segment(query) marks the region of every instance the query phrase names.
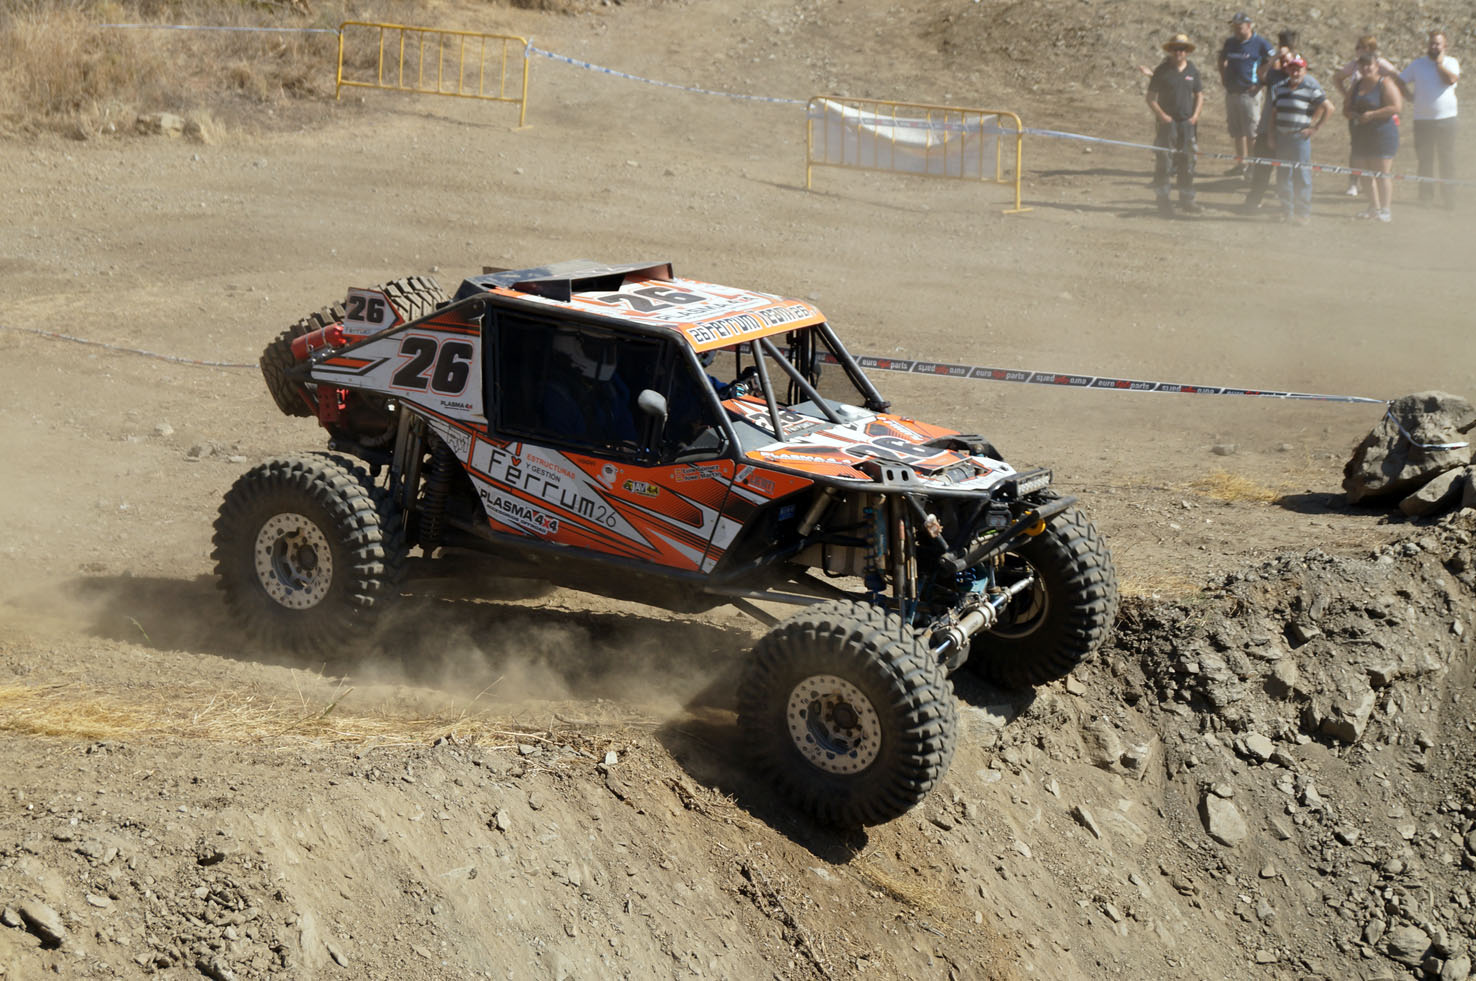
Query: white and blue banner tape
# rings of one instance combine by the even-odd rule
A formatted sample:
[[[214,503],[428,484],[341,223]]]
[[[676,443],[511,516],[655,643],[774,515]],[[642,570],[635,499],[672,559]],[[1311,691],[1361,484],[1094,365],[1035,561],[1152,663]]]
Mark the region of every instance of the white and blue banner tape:
[[[1011,369],[861,355],[854,358],[863,369],[987,381],[995,381],[1114,391],[1204,395],[1223,395],[1366,404],[1387,404],[1386,400],[1359,396],[1279,391],[1132,379],[1076,373],[1047,372],[1024,369]],[[832,365],[838,363],[834,357],[822,353],[821,360]]]

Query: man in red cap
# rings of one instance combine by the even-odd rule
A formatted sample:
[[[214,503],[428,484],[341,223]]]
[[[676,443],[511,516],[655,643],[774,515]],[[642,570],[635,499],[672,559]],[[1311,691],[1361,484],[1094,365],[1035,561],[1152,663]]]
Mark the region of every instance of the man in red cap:
[[[1152,74],[1145,99],[1157,122],[1155,146],[1162,148],[1155,153],[1154,188],[1160,214],[1171,218],[1174,212],[1170,197],[1170,176],[1175,176],[1180,210],[1186,214],[1201,214],[1203,209],[1195,200],[1194,180],[1195,156],[1197,149],[1197,124],[1203,102],[1202,82],[1198,70],[1187,57],[1196,47],[1184,33],[1178,33],[1162,46],[1167,56]]]
[[[1292,53],[1282,59],[1282,68],[1287,77],[1275,85],[1271,93],[1272,122],[1268,132],[1268,141],[1279,159],[1291,165],[1280,168],[1279,180],[1283,201],[1283,219],[1305,225],[1310,221],[1312,171],[1306,166],[1311,160],[1310,140],[1331,113],[1330,105],[1320,84],[1308,74],[1306,62],[1301,55]]]

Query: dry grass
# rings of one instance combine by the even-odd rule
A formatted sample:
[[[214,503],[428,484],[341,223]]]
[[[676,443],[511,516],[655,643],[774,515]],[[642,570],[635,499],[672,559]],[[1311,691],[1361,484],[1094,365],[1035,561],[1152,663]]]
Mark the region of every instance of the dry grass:
[[[78,3],[73,0],[15,0],[0,6],[0,127],[11,132],[63,132],[80,137],[129,131],[137,114],[166,110],[193,118],[208,114],[218,136],[221,116],[241,115],[291,99],[324,98],[333,94],[336,38],[327,34],[208,32],[103,28],[103,24],[192,24],[239,27],[334,28],[343,18],[343,3],[321,2],[308,14],[306,4],[245,2],[238,0],[186,0],[173,4],[112,0]]]
[[[1287,489],[1274,490],[1238,474],[1218,470],[1188,484],[1189,489],[1211,500],[1233,503],[1272,503],[1281,498]]]
[[[1155,599],[1180,600],[1199,595],[1204,585],[1181,574],[1169,572],[1158,573],[1136,574],[1122,576],[1119,580],[1119,591],[1122,596]]]
[[[239,690],[170,687],[135,691],[131,699],[73,684],[40,685],[0,684],[0,731],[81,741],[119,741],[163,737],[194,738],[237,744],[280,744],[286,741],[415,746],[432,744],[443,737],[462,744],[503,745],[546,740],[538,733],[505,729],[493,718],[462,713],[453,717],[412,717],[391,712],[371,713],[346,708],[354,689],[339,690],[329,701],[282,701]]]

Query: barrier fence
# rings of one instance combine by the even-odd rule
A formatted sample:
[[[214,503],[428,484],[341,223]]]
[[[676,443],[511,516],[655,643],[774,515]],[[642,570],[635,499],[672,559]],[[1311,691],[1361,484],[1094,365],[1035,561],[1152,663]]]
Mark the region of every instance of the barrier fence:
[[[808,101],[806,116],[806,189],[811,189],[813,167],[825,166],[1014,184],[1014,207],[1004,213],[1019,213],[1030,210],[1021,205],[1021,181],[1024,128],[1018,115],[1010,111],[818,95]],[[1005,167],[1005,142],[1013,140],[1013,167]],[[1004,118],[1012,122],[1010,129],[999,125]]]
[[[358,87],[514,103],[519,105],[519,126],[525,126],[529,75],[528,40],[519,36],[415,27],[398,24],[346,21],[339,25],[335,98],[339,98],[344,87]],[[345,72],[348,55],[362,55],[362,48],[349,46],[367,33],[374,41],[374,79],[350,78]],[[522,64],[508,70],[513,57]]]

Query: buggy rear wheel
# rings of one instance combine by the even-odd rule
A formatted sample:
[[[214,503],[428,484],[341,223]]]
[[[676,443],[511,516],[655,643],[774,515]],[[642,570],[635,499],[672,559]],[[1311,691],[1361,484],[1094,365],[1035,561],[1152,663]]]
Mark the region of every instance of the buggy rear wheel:
[[[739,729],[751,761],[796,805],[822,822],[844,826],[879,824],[900,816],[921,801],[944,776],[955,746],[958,715],[950,682],[917,633],[878,608],[851,600],[815,605],[781,623],[759,641],[739,690]]]
[[[218,582],[231,615],[252,638],[267,645],[304,653],[321,653],[340,647],[351,635],[366,632],[377,614],[393,598],[406,553],[403,539],[389,514],[388,495],[375,487],[366,474],[329,455],[271,460],[243,474],[226,494],[215,523],[214,554]]]
[[[1113,561],[1102,536],[1081,511],[1072,507],[1052,517],[1042,532],[998,559],[997,579],[1005,585],[1029,573],[1036,580],[1007,604],[993,628],[974,636],[966,666],[1001,687],[1015,689],[1040,685],[1066,676],[1105,642],[1116,615],[1119,596]]]
[[[285,330],[266,347],[258,361],[268,390],[280,411],[289,416],[310,417],[315,414],[316,386],[300,382],[289,377],[288,373],[298,363],[290,348],[294,339],[343,321],[347,313],[342,303],[335,303],[300,319]],[[409,276],[382,284],[376,288],[385,292],[405,320],[414,320],[429,314],[448,302],[448,298],[436,280],[430,277]],[[383,398],[361,393],[360,400],[377,399],[376,407],[386,409]]]

